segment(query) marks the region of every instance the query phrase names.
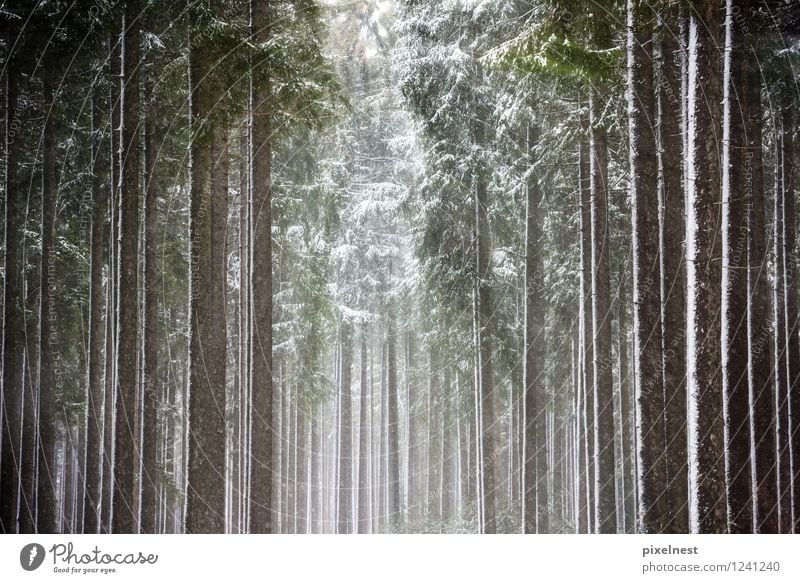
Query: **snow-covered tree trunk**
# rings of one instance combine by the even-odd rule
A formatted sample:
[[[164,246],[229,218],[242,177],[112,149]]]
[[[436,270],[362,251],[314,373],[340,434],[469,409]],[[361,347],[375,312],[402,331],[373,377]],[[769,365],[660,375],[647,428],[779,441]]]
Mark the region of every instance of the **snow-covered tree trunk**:
[[[751,177],[748,167],[748,155],[739,95],[744,86],[743,68],[739,61],[743,58],[743,25],[737,17],[742,3],[726,0],[723,109],[722,224],[722,245],[723,251],[722,274],[722,374],[725,427],[725,455],[727,484],[728,529],[732,533],[753,532],[750,414],[748,367],[749,345],[747,330],[748,252],[747,182]]]
[[[628,108],[630,187],[632,210],[634,358],[638,434],[639,498],[638,502],[639,528],[644,533],[663,532],[669,520],[665,493],[667,485],[665,457],[665,408],[663,378],[659,240],[651,235],[659,229],[658,206],[656,112],[653,79],[652,48],[655,16],[646,2],[628,0]]]
[[[352,463],[353,455],[352,432],[352,378],[353,356],[352,325],[343,318],[340,326],[341,368],[339,384],[340,407],[339,424],[340,441],[338,461],[339,466],[338,499],[338,518],[337,533],[348,534],[352,532],[352,525],[353,507],[352,503],[353,479]]]
[[[687,322],[688,344],[687,352],[690,509],[692,532],[718,533],[727,532],[726,483],[724,460],[724,431],[720,333],[722,248],[719,227],[721,220],[721,109],[722,97],[720,39],[722,21],[719,3],[714,0],[706,0],[696,4],[689,23],[688,133],[689,145],[687,236]]]

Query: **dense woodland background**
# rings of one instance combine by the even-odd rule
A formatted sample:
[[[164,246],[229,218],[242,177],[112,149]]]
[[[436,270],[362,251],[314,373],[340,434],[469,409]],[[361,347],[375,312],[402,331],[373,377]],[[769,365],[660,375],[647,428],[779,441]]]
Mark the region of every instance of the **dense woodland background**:
[[[5,0],[0,3],[0,36],[3,112],[3,302],[0,531],[13,532],[359,532],[797,532],[800,527],[800,353],[797,206],[800,4],[795,0],[180,0]]]

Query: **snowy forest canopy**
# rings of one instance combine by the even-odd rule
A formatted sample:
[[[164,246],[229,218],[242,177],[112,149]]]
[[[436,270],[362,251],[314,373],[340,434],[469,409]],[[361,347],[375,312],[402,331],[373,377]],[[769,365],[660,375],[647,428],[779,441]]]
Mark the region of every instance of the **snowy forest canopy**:
[[[2,75],[3,309],[0,433],[0,533],[239,533],[520,532],[531,533],[790,533],[800,531],[800,327],[797,202],[800,6],[795,0],[49,0],[0,2],[0,71]]]

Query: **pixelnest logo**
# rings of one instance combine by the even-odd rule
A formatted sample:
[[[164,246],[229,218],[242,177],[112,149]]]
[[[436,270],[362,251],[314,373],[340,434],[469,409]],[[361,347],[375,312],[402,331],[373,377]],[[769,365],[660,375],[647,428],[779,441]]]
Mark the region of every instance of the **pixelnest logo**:
[[[23,547],[20,553],[20,563],[23,569],[27,571],[33,571],[39,568],[45,560],[46,552],[43,546],[37,543],[30,543]]]

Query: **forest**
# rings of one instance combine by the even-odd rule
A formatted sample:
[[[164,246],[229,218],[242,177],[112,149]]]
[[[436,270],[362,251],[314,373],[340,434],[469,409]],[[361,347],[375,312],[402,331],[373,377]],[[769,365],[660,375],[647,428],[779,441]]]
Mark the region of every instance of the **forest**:
[[[800,533],[800,309],[798,223],[800,2],[793,0],[0,0],[0,65],[2,105],[2,398],[0,414],[0,533]]]

